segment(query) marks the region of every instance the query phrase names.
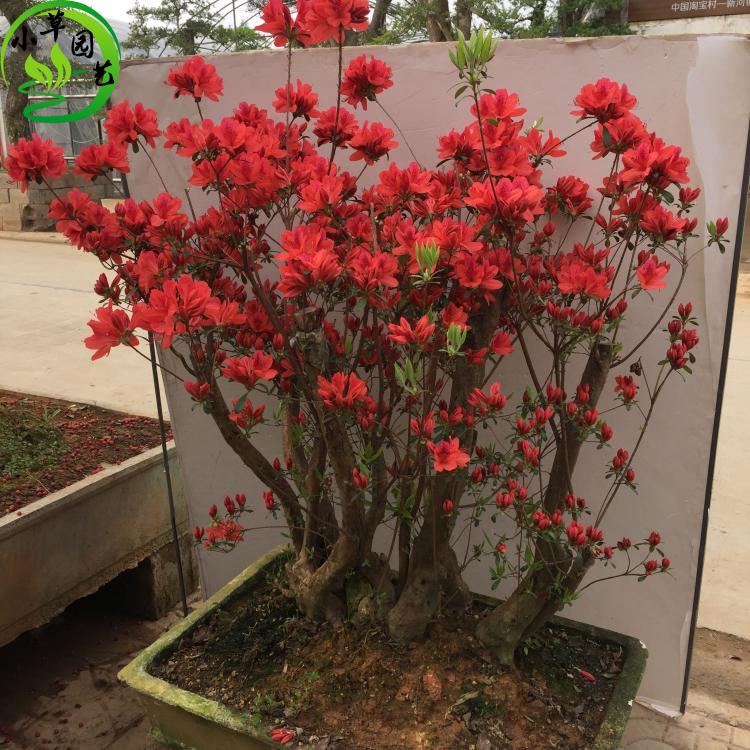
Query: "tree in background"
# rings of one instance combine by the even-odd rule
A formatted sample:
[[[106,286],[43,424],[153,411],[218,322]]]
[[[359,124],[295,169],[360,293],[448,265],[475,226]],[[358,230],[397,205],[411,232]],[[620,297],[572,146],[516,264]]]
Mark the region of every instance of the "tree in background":
[[[630,33],[630,29],[622,16],[622,0],[499,0],[456,0],[455,4],[445,0],[376,0],[370,26],[364,37],[371,42],[395,43],[405,41],[447,41],[456,39],[459,30],[468,38],[473,23],[480,21],[497,35],[506,38],[527,38],[551,36],[595,36]]]
[[[503,38],[527,38],[551,36],[595,36],[631,33],[622,15],[622,0],[454,0],[373,0],[368,27],[364,32],[347,34],[347,45],[455,40],[459,30],[468,38],[473,24],[481,23]],[[248,22],[256,17],[264,3],[255,0],[239,6],[236,0],[204,0],[197,4],[179,0],[164,0],[155,8],[137,5],[129,12],[133,20],[125,47],[146,56],[161,55],[168,51],[185,55],[260,48],[268,43],[248,27]],[[245,17],[238,26],[236,18],[239,12]]]
[[[5,104],[3,109],[4,113],[6,137],[9,143],[16,142],[20,137],[30,137],[30,124],[27,118],[22,113],[28,102],[28,96],[17,89],[27,78],[24,68],[25,56],[12,54],[7,56],[6,65],[9,83]],[[5,18],[9,26],[13,24],[19,16],[33,4],[30,0],[0,0],[0,15]]]
[[[160,56],[164,54],[190,55],[253,49],[266,46],[262,36],[247,26],[247,19],[239,18],[244,12],[244,4],[237,0],[162,0],[158,6],[150,7],[136,3],[134,8],[128,12],[131,17],[129,36],[123,47],[131,51],[131,56]]]

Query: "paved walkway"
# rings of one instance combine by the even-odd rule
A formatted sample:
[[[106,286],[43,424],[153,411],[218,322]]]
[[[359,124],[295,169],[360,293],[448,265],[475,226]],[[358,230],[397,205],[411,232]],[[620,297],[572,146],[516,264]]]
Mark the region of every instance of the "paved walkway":
[[[150,364],[130,350],[116,349],[106,358],[94,362],[90,359],[92,352],[84,347],[82,340],[91,333],[86,322],[92,318],[98,302],[92,288],[102,269],[96,258],[64,244],[53,242],[34,242],[11,239],[0,232],[0,350],[3,354],[3,366],[0,370],[0,388],[90,403],[117,410],[145,416],[156,416]]]
[[[659,715],[639,705],[635,705],[620,750],[750,750],[750,713],[735,706],[714,701],[708,696],[698,693],[691,696],[691,703],[685,716],[671,719]]]

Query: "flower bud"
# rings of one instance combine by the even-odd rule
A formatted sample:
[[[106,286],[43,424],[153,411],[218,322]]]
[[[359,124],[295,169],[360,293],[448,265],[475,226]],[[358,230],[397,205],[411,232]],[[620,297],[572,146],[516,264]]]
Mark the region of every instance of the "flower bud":
[[[445,499],[442,504],[443,512],[448,515],[452,513],[454,508],[453,500],[449,499]]]
[[[276,503],[274,495],[271,490],[263,491],[263,498],[266,509],[273,512],[276,508]]]

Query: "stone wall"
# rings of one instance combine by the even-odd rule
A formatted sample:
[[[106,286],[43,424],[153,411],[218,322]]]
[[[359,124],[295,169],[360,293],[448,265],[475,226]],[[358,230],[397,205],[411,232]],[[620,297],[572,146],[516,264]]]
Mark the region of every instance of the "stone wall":
[[[49,206],[54,197],[51,190],[44,185],[30,185],[25,193],[22,193],[18,183],[11,181],[5,171],[0,170],[0,231],[50,231],[55,229],[55,222],[47,217]],[[59,194],[63,194],[76,187],[85,192],[93,199],[99,202],[103,199],[118,197],[115,188],[107,181],[102,179],[92,182],[70,172],[53,183],[54,190]]]

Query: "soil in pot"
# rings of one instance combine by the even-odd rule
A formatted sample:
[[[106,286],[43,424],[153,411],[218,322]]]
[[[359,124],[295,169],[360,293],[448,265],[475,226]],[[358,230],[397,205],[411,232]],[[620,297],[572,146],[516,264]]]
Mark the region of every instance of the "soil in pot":
[[[20,510],[25,505],[102,470],[105,466],[117,464],[161,443],[158,421],[139,416],[128,415],[85,404],[4,391],[0,391],[0,516]]]
[[[527,642],[517,670],[498,666],[472,635],[483,604],[459,619],[440,619],[431,626],[426,642],[401,645],[390,641],[379,628],[334,627],[311,624],[300,618],[293,601],[284,595],[283,563],[277,563],[256,585],[228,603],[181,640],[176,649],[152,669],[157,677],[251,715],[258,727],[288,728],[296,734],[289,747],[311,747],[320,750],[400,750],[425,747],[440,750],[542,750],[588,750],[593,744],[624,659],[620,648],[552,625]]]

